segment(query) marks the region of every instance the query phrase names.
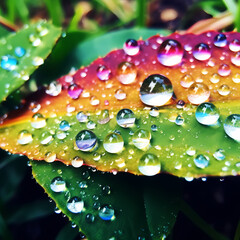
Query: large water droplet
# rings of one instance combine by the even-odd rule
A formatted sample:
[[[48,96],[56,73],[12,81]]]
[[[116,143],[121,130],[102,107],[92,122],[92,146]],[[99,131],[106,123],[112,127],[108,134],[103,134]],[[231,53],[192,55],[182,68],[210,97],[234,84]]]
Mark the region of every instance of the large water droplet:
[[[133,127],[135,122],[135,118],[136,119],[134,114],[132,110],[128,109],[123,109],[121,110],[117,113],[117,114],[116,118],[117,122],[118,125],[124,128],[126,128]]]
[[[229,65],[225,64],[221,64],[219,67],[218,71],[219,75],[225,77],[225,76],[229,76],[231,72],[231,69]]]
[[[6,56],[2,56],[1,61],[1,68],[2,68],[9,71],[15,70],[17,66],[18,62],[16,58],[12,56],[8,55]]]
[[[77,146],[80,150],[85,152],[92,151],[97,147],[97,138],[95,134],[92,131],[88,130],[81,130],[76,136],[76,144]]]
[[[38,129],[42,128],[46,126],[46,120],[43,116],[42,114],[38,113],[37,113],[33,115],[31,121],[31,126],[36,129]]]
[[[160,63],[165,66],[174,66],[180,63],[181,63],[183,56],[184,51],[181,45],[178,41],[171,39],[167,39],[169,40],[165,40],[161,45],[158,51],[158,53],[157,58]]]
[[[225,151],[222,149],[218,149],[213,155],[216,160],[221,161],[225,159]]]
[[[111,70],[107,67],[103,65],[100,65],[97,69],[97,76],[100,80],[104,81],[109,80],[109,79],[111,75]]]
[[[83,165],[83,161],[80,157],[76,156],[76,158],[75,156],[71,162],[72,166],[76,168],[78,168],[82,166]]]
[[[55,81],[54,81],[52,82],[51,82],[46,90],[46,93],[51,96],[57,96],[61,93],[62,87],[63,86],[59,83]]]
[[[194,58],[200,61],[204,61],[208,60],[211,56],[211,51],[208,45],[204,43],[199,43],[201,44],[196,45],[194,49],[193,54]]]
[[[21,130],[18,136],[18,139],[17,140],[19,144],[24,145],[31,143],[33,139],[32,136],[33,135],[26,130],[22,130],[22,132]]]
[[[227,117],[224,123],[224,129],[226,134],[233,139],[237,141],[240,141],[240,114],[232,114]]]
[[[123,84],[127,85],[132,83],[135,82],[137,75],[137,71],[136,67],[133,63],[127,62],[123,62],[118,65],[118,66],[116,74],[117,79]]]
[[[150,153],[146,153],[148,154],[143,155],[140,160],[138,166],[139,171],[144,175],[147,176],[153,176],[159,173],[161,169],[161,166],[160,161],[156,155]]]
[[[115,219],[115,214],[114,216],[115,212],[114,209],[109,205],[104,205],[104,207],[103,205],[99,211],[99,217],[103,220],[107,221],[111,221]]]
[[[230,91],[230,87],[228,85],[224,84],[222,85],[217,89],[218,92],[221,96],[225,96],[229,95]]]
[[[187,74],[185,75],[181,78],[181,79],[180,83],[182,87],[187,88],[188,88],[194,83],[193,78],[191,75]]]
[[[22,57],[26,54],[26,50],[22,47],[16,47],[14,51],[14,52],[17,57]]]
[[[236,73],[232,78],[233,82],[236,83],[240,83],[240,74],[238,73]]]
[[[145,150],[149,147],[150,142],[151,138],[151,134],[148,130],[140,129],[139,130],[135,132],[132,139],[133,143],[138,149]]]
[[[219,34],[215,36],[214,41],[214,45],[217,47],[225,47],[227,44],[227,39],[225,34],[221,33],[219,33]]]
[[[240,41],[237,39],[232,40],[229,44],[229,48],[232,52],[236,52],[240,51]]]
[[[51,133],[47,131],[45,132],[44,132],[41,134],[39,140],[40,138],[40,142],[42,145],[46,145],[50,143],[51,143],[51,142],[53,139],[53,137]]]
[[[198,122],[204,125],[211,125],[215,124],[218,120],[220,116],[219,110],[217,108],[214,104],[210,103],[201,103],[197,108],[195,115]]]
[[[68,95],[73,99],[78,99],[83,91],[83,88],[80,86],[74,83],[72,84],[68,87]]]
[[[57,192],[64,192],[66,189],[66,182],[61,178],[63,177],[55,177],[51,182],[50,187],[52,191]]]
[[[122,100],[126,99],[126,93],[123,91],[125,90],[119,89],[117,91],[116,89],[115,95],[114,95],[117,100]]]
[[[154,106],[161,106],[167,103],[171,98],[173,94],[173,90],[172,85],[169,79],[164,76],[157,74],[153,74],[155,75],[151,75],[144,80],[140,88],[140,98],[143,103],[147,105]]]
[[[74,197],[70,199],[67,203],[67,207],[70,212],[75,213],[80,213],[82,212],[84,207],[84,203],[81,199],[77,197]]]
[[[133,56],[139,53],[140,48],[137,41],[133,39],[129,39],[124,43],[123,48],[124,52],[128,55]]]
[[[63,131],[68,131],[70,128],[70,123],[69,125],[68,121],[64,120],[62,121],[61,121],[59,125],[59,129]]]
[[[205,155],[200,154],[198,155],[194,158],[194,162],[197,167],[202,169],[206,168],[209,164],[209,157]]]
[[[120,134],[116,133],[109,133],[105,138],[103,144],[104,149],[108,152],[111,153],[118,153],[122,151],[124,146],[124,142],[122,136]]]
[[[189,89],[188,90],[188,100],[193,104],[199,104],[205,102],[203,101],[207,101],[210,95],[210,92],[208,86],[203,83],[193,83]]]
[[[235,53],[237,54],[233,54],[235,55],[231,57],[231,61],[233,65],[234,64],[236,66],[240,67],[240,52]]]

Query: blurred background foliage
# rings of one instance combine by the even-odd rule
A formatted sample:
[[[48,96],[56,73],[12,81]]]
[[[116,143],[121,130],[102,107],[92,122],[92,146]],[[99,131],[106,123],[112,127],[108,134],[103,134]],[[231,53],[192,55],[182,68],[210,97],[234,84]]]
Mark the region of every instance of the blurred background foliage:
[[[153,34],[162,28],[161,32],[167,34],[171,32],[189,29],[194,32],[213,28],[217,30],[240,30],[240,1],[228,0],[94,0],[85,1],[73,0],[1,0],[0,5],[0,37],[5,35],[10,31],[16,31],[25,25],[43,19],[48,19],[54,24],[63,28],[65,38],[61,39],[46,62],[32,77],[35,81],[42,83],[65,73],[69,71],[72,66],[77,67],[91,61],[91,53],[86,60],[81,60],[88,54],[83,50],[90,44],[96,44],[94,38],[102,35],[102,42],[109,38],[105,34],[111,31],[133,27],[138,32],[145,27],[153,29],[149,34]],[[61,217],[54,213],[54,204],[47,196],[42,188],[31,178],[31,170],[27,165],[27,161],[25,157],[14,156],[2,151],[0,151],[0,239],[29,239],[33,240],[42,239],[85,239],[83,235],[78,233],[77,229],[69,223],[67,217]],[[240,240],[240,224],[236,225],[239,220],[240,213],[239,202],[240,197],[239,188],[239,178],[227,177],[223,179],[215,178],[199,179],[189,183],[182,179],[185,198],[215,229],[219,230],[231,239]],[[180,213],[174,230],[168,239],[209,239],[203,231],[193,225],[186,216]],[[80,60],[73,53],[78,47],[78,52],[83,54]],[[123,30],[122,34],[129,36],[129,32]],[[31,80],[28,87],[33,88]],[[205,227],[200,224],[200,229]]]

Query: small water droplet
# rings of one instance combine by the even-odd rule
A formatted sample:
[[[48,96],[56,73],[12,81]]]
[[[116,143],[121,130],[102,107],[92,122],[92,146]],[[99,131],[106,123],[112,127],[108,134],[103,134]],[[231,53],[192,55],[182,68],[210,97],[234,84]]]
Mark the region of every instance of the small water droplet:
[[[97,97],[93,96],[92,96],[90,100],[90,104],[93,106],[95,106],[99,105],[100,101]]]
[[[159,115],[159,108],[155,107],[152,107],[149,113],[150,116],[154,117],[158,117]]]
[[[196,110],[195,115],[198,122],[204,125],[211,125],[215,124],[218,120],[220,116],[220,112],[219,111],[215,105],[211,103],[207,103],[207,102],[199,105]]]
[[[43,64],[44,62],[43,58],[39,57],[34,57],[32,63],[34,66],[39,66]]]
[[[118,125],[124,128],[128,128],[133,127],[136,119],[134,114],[132,110],[128,109],[123,109],[121,110],[117,113],[117,114],[116,118],[117,122]]]
[[[232,40],[229,44],[229,48],[232,52],[236,52],[240,51],[240,41],[237,39]]]
[[[67,133],[63,131],[60,130],[56,132],[56,137],[61,140],[65,139],[67,135]]]
[[[99,211],[99,216],[102,220],[107,221],[111,221],[115,219],[115,214],[114,216],[115,212],[114,209],[110,206],[112,205],[104,205],[104,207],[103,205]]]
[[[102,191],[103,195],[109,195],[111,193],[111,189],[110,186],[107,185],[102,187]]]
[[[51,96],[57,96],[61,93],[62,89],[62,85],[59,83],[55,81],[54,81],[52,82],[51,82],[46,90],[46,93]]]
[[[43,116],[42,114],[38,113],[37,113],[33,115],[31,121],[31,126],[36,129],[38,129],[42,128],[46,126],[46,120]]]
[[[87,126],[87,128],[91,130],[96,128],[96,123],[92,122],[94,121],[89,121],[86,126]]]
[[[173,91],[172,84],[169,79],[163,76],[164,75],[155,74],[151,75],[144,80],[140,88],[140,98],[143,103],[147,105],[154,106],[161,106],[166,104],[171,98],[173,94]]]
[[[222,149],[218,149],[213,155],[215,159],[221,161],[225,159],[225,151]]]
[[[238,67],[240,67],[240,52],[235,53],[237,54],[233,54],[235,55],[231,57],[231,60],[232,64],[233,64]]]
[[[189,89],[188,90],[188,100],[193,104],[199,104],[203,102],[207,101],[210,95],[210,92],[208,86],[203,83],[193,83]]]
[[[105,110],[101,111],[101,113],[97,122],[102,125],[106,124],[110,121],[109,112],[106,108]]]
[[[119,64],[117,69],[116,76],[117,78],[122,84],[127,85],[132,83],[135,82],[137,75],[137,69],[135,65],[133,63],[129,62],[123,62]]]
[[[24,145],[31,143],[33,139],[32,136],[33,135],[26,130],[22,130],[22,132],[21,130],[18,136],[18,139],[17,140],[19,144]]]
[[[184,118],[180,115],[178,115],[175,120],[175,123],[180,126],[181,125],[184,123]]]
[[[222,85],[217,89],[218,93],[222,96],[226,96],[230,94],[230,87],[228,85],[224,84]]]
[[[63,131],[68,131],[70,128],[70,123],[69,125],[68,121],[64,120],[62,120],[59,125],[59,129]]]
[[[210,77],[210,81],[215,84],[216,82],[217,84],[220,80],[220,76],[216,73],[212,74],[212,76]]]
[[[77,197],[74,197],[70,199],[67,203],[67,207],[70,212],[75,213],[80,213],[82,212],[84,207],[84,203],[81,199]]]
[[[56,214],[60,214],[62,211],[58,208],[56,206],[54,211]]]
[[[133,39],[129,39],[124,43],[123,48],[124,52],[128,55],[133,56],[138,54],[140,49],[140,48],[137,41]]]
[[[17,57],[22,57],[26,54],[26,50],[22,47],[16,47],[14,51],[14,52]]]
[[[224,123],[224,129],[226,134],[233,139],[237,141],[240,141],[240,114],[232,114],[227,117]]]
[[[157,156],[153,154],[147,153],[148,154],[144,154],[141,158],[138,165],[138,168],[141,173],[146,176],[153,176],[159,173],[161,169],[161,166],[160,161]]]
[[[93,216],[90,212],[89,214],[87,214],[85,218],[86,222],[91,223],[93,223],[95,219],[94,214]]]
[[[105,138],[103,144],[104,149],[108,152],[111,153],[118,153],[122,151],[124,146],[124,142],[122,136],[120,134],[116,133],[109,133]]]
[[[50,186],[51,190],[58,193],[60,192],[64,192],[66,189],[66,183],[63,179],[62,177],[55,177],[51,182]]]
[[[208,45],[204,43],[199,43],[201,44],[196,45],[194,49],[193,54],[194,58],[200,61],[204,61],[208,60],[211,56],[211,51]]]
[[[174,66],[180,63],[181,63],[183,57],[184,51],[181,45],[178,41],[171,39],[167,39],[169,40],[165,40],[161,45],[158,51],[158,53],[157,58],[160,63],[165,66]]]
[[[185,102],[183,100],[179,100],[176,105],[176,106],[178,109],[182,109],[185,105]]]
[[[236,73],[232,78],[233,82],[236,83],[240,83],[240,74],[238,73]]]
[[[126,99],[126,93],[123,91],[125,90],[119,89],[115,91],[115,95],[114,95],[117,100],[122,100]]]
[[[81,111],[77,113],[76,117],[78,121],[82,123],[87,122],[88,122],[88,116]]]
[[[153,124],[152,126],[151,124],[151,129],[154,133],[155,132],[158,130],[157,125]]]
[[[29,110],[30,110],[34,113],[36,113],[41,107],[42,106],[38,103],[34,101],[30,103],[29,106]]]
[[[47,132],[44,132],[41,134],[39,139],[41,144],[43,145],[47,145],[51,143],[53,139],[53,137],[50,132],[46,131]]]
[[[83,161],[80,157],[76,156],[76,158],[75,156],[71,162],[72,166],[76,168],[78,168],[82,166],[83,165]]]
[[[227,44],[227,39],[225,34],[221,33],[220,33],[216,35],[214,39],[214,45],[217,47],[225,47]]]
[[[151,134],[148,130],[140,129],[139,130],[135,132],[132,139],[134,146],[138,148],[138,149],[145,150],[149,147],[150,142],[151,138]]]
[[[221,64],[219,67],[218,72],[219,75],[225,77],[225,76],[229,76],[231,72],[231,69],[229,65],[225,64]]]
[[[209,164],[209,157],[205,155],[200,154],[198,155],[194,158],[194,162],[197,167],[202,169],[206,168]]]
[[[111,75],[111,70],[107,67],[104,65],[100,65],[97,69],[97,76],[101,81],[105,81],[110,79]]]
[[[196,153],[196,151],[193,147],[189,147],[186,152],[188,156],[189,155],[190,156],[194,156]]]
[[[76,136],[76,144],[78,148],[82,151],[87,152],[95,150],[97,146],[97,138],[95,134],[91,131],[87,130],[81,130]]]
[[[74,83],[72,84],[68,87],[68,94],[71,98],[75,100],[76,99],[78,99],[83,91],[83,88],[80,86]]]
[[[2,56],[1,61],[1,68],[2,68],[9,71],[15,70],[17,66],[18,62],[16,58],[12,56],[8,55],[4,56]]]
[[[187,88],[188,88],[194,83],[193,78],[191,75],[187,74],[185,75],[181,78],[181,79],[180,83],[182,87]]]

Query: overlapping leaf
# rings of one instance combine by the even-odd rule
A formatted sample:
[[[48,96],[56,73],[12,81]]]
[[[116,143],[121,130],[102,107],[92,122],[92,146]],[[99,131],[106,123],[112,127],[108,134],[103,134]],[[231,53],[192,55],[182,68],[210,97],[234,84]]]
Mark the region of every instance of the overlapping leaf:
[[[64,76],[50,86],[46,91],[30,97],[26,103],[24,111],[16,112],[2,123],[0,138],[1,147],[15,153],[25,153],[29,158],[50,161],[59,160],[67,164],[73,164],[82,159],[84,163],[105,171],[127,171],[137,174],[143,174],[139,169],[139,161],[144,155],[149,153],[155,155],[158,160],[157,167],[161,166],[161,171],[184,177],[196,177],[208,175],[232,175],[239,174],[239,154],[240,148],[237,135],[231,138],[224,132],[224,121],[231,114],[239,114],[239,91],[240,93],[238,55],[239,33],[226,33],[225,45],[220,46],[218,32],[208,32],[200,35],[188,34],[184,35],[174,34],[167,37],[155,36],[145,41],[139,40],[140,52],[132,57],[122,50],[115,50],[103,58],[99,58],[87,67],[82,68],[72,75]],[[152,110],[140,100],[140,86],[145,78],[152,74],[160,74],[167,77],[171,82],[174,91],[174,95],[169,102],[157,109]],[[195,102],[188,96],[198,90],[189,86],[195,82],[200,83],[200,92],[206,88],[210,96],[201,101],[212,101],[220,111],[220,118],[214,126],[202,125],[194,118],[197,106],[190,104]],[[179,42],[184,50],[183,57],[179,63],[169,67],[159,61],[157,56],[163,41],[173,39]],[[137,70],[137,78],[130,84],[122,84],[117,76],[117,71],[119,64],[126,61],[134,64]],[[76,145],[76,135],[83,130],[91,131],[97,136],[96,144],[91,151],[81,151]],[[112,153],[103,146],[106,136],[114,132],[117,136],[121,135],[124,141],[124,146],[119,153]],[[135,115],[135,124],[127,128],[120,126],[116,120],[117,112],[124,108],[131,109]],[[134,134],[140,129],[147,130],[151,135],[150,144],[144,149],[133,143]],[[104,81],[97,78],[97,69],[104,64],[110,71],[109,80]],[[180,99],[186,103],[184,107],[179,109],[175,106]],[[233,128],[236,134],[239,130],[238,119],[234,124]],[[36,111],[44,116],[35,116],[35,120],[31,118]],[[76,84],[75,92],[68,92]],[[140,144],[149,139],[139,139]],[[7,136],[12,136],[12,140]]]

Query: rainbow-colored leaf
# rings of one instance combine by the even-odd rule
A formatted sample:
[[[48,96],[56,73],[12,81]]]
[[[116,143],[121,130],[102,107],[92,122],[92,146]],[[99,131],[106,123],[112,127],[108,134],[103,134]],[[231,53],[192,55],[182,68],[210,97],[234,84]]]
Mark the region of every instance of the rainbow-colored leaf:
[[[146,41],[140,41],[129,40],[124,45],[124,49],[111,51],[106,57],[97,59],[87,67],[83,67],[73,74],[65,76],[50,84],[48,88],[37,93],[27,99],[23,109],[18,112],[11,113],[1,126],[0,133],[0,146],[10,152],[24,154],[33,159],[51,162],[57,160],[78,167],[84,164],[92,166],[104,171],[127,171],[135,174],[154,175],[160,172],[166,172],[183,177],[196,177],[209,175],[220,176],[240,174],[240,93],[240,74],[239,70],[240,62],[240,34],[235,32],[222,34],[211,31],[199,35],[189,34],[181,35],[176,33],[166,37],[154,36]]]

